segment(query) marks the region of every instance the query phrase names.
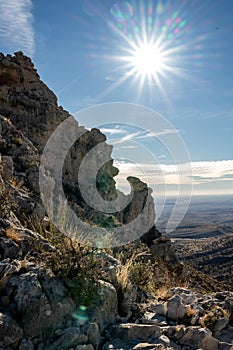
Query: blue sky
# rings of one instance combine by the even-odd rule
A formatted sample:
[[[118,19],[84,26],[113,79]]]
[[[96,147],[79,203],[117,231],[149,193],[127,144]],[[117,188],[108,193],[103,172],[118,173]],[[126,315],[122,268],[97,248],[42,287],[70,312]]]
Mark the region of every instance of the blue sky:
[[[233,194],[233,63],[233,2],[229,0],[168,0],[164,1],[136,0],[123,1],[111,0],[74,0],[62,1],[0,0],[0,35],[1,51],[8,54],[20,50],[31,56],[42,79],[57,95],[59,103],[79,120],[79,110],[104,103],[115,102],[138,104],[157,111],[171,124],[164,139],[164,143],[177,134],[186,144],[192,162],[194,194]],[[122,159],[126,149],[140,149],[135,167],[147,168],[142,150],[151,151],[156,158],[157,163],[162,165],[164,177],[170,194],[177,190],[177,182],[173,173],[171,152],[153,137],[144,137],[148,126],[146,115],[138,117],[145,128],[143,134],[137,130],[137,121],[134,126],[122,125],[109,117],[109,126],[107,123],[102,127],[117,149],[121,145]],[[141,72],[133,60],[135,48],[142,46],[145,41],[156,43],[160,51],[160,64],[157,68],[156,74]],[[118,160],[118,164],[125,172],[134,170],[127,162]],[[148,180],[156,187],[158,179],[150,175]],[[102,124],[96,115],[93,126]],[[156,169],[151,166],[152,174],[156,173]],[[177,141],[174,137],[174,148]],[[85,120],[81,120],[81,124],[85,124]],[[123,181],[123,175],[118,181]]]

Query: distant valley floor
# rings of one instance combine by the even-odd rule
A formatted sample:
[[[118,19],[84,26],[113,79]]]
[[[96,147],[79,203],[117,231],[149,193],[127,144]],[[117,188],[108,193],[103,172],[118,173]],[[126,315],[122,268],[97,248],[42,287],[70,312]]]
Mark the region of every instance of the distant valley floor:
[[[179,259],[184,262],[192,266],[198,270],[214,278],[230,287],[233,291],[233,198],[228,196],[213,198],[194,198],[184,219],[179,226],[169,237],[173,238]],[[157,227],[163,231],[166,220],[165,216],[158,224]],[[172,201],[168,204],[172,207]]]

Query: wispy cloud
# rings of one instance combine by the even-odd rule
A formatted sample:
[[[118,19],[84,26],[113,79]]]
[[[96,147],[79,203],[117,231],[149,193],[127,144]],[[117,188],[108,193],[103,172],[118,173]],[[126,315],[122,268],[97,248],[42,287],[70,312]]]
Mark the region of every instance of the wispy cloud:
[[[207,111],[203,111],[203,110],[197,107],[193,107],[182,108],[182,109],[176,116],[180,118],[178,119],[185,119],[190,118],[188,119],[213,120],[232,120],[233,118],[233,109],[231,108],[224,108],[220,109],[216,107],[212,107],[212,109]]]
[[[122,143],[133,140],[136,141],[142,139],[150,138],[153,137],[158,138],[156,137],[168,135],[175,134],[179,133],[179,130],[171,129],[163,129],[165,130],[155,131],[140,131],[134,132],[129,133],[121,138],[116,140],[117,141],[111,140],[112,144],[117,144]],[[103,133],[104,132],[108,132],[112,134],[120,134],[120,132],[118,132],[118,129],[101,129]],[[127,130],[122,130],[121,134],[122,132],[127,133]]]
[[[76,78],[74,79],[62,87],[57,93],[58,95],[61,94],[70,88],[72,87],[70,86],[72,86],[78,82],[79,82],[80,79],[78,78]]]
[[[5,49],[10,51],[14,50],[21,50],[26,54],[32,56],[34,52],[35,48],[34,35],[33,25],[32,4],[32,0],[0,0],[0,39]]]
[[[117,82],[123,80],[121,79],[126,79],[130,77],[132,77],[132,72],[129,70],[123,70],[125,69],[121,70],[115,71],[113,73],[104,77],[105,80],[111,82]]]
[[[136,149],[139,147],[135,146],[130,145],[121,147],[123,149]]]
[[[78,98],[78,103],[74,106],[79,108],[79,111],[73,113],[74,116],[78,118],[79,116],[80,110],[83,110],[81,109],[86,108],[94,105],[98,103],[99,102],[97,98],[96,97],[86,96],[84,97]]]
[[[161,136],[175,134],[179,133],[181,131],[174,129],[163,129],[165,130],[155,131],[142,132],[144,133],[142,135],[137,137],[139,139],[151,137],[156,137],[154,138]]]
[[[117,76],[109,75],[111,76],[106,76],[104,79],[107,81],[115,82],[117,80],[116,77]]]
[[[130,133],[125,136],[124,136],[121,138],[116,140],[112,140],[111,143],[115,145],[116,144],[118,144],[130,141],[134,139],[137,139],[138,137],[141,133],[139,132],[133,132],[135,133]]]
[[[218,119],[222,120],[225,119],[223,120],[233,119],[233,109],[229,110],[224,110],[212,112],[205,113],[207,114],[203,117],[206,119]]]
[[[125,134],[126,132],[126,130],[122,129],[115,127],[117,128],[100,128],[101,132],[105,134],[105,133],[107,134],[114,135]]]

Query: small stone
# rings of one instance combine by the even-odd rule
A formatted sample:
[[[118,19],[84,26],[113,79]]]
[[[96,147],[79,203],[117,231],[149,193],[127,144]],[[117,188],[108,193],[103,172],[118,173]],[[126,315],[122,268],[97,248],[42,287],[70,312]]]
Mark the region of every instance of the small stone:
[[[165,348],[163,344],[154,344],[144,343],[140,343],[138,344],[132,348],[134,349],[132,350],[164,350]]]
[[[167,304],[166,302],[164,303],[152,304],[149,309],[155,313],[157,315],[166,316],[167,314]]]
[[[197,323],[199,319],[199,315],[197,314],[193,316],[190,322],[191,326],[192,325],[198,324]]]
[[[226,317],[222,317],[224,318],[220,318],[219,321],[218,319],[214,327],[214,333],[219,333],[228,325],[229,321],[230,320]]]
[[[220,342],[218,348],[218,350],[233,350],[233,344],[231,344],[224,342]]]
[[[156,343],[164,345],[166,348],[169,347],[170,343],[170,339],[165,335],[161,335],[156,342]]]
[[[89,343],[91,343],[94,347],[95,349],[99,349],[98,348],[100,341],[100,337],[99,328],[97,324],[95,323],[90,323],[89,327],[87,331],[87,335]]]
[[[94,350],[94,348],[92,344],[87,344],[85,345],[79,345],[74,349],[77,350]]]
[[[166,317],[158,315],[155,314],[150,312],[146,312],[144,315],[144,319],[143,317],[142,322],[144,324],[154,324],[158,325],[163,326],[167,325]]]
[[[24,339],[23,339],[20,344],[19,349],[20,350],[34,350],[34,343],[33,345],[32,341]]]
[[[168,310],[167,313],[167,317],[173,321],[177,321],[178,320],[183,319],[186,313],[186,307],[182,302],[181,296],[175,295],[168,300],[167,305]]]

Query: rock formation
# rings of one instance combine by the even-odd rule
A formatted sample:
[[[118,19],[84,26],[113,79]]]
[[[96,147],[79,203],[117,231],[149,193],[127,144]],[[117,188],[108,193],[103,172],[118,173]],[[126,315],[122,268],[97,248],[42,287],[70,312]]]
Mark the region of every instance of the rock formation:
[[[57,105],[57,99],[53,92],[42,82],[30,59],[21,52],[16,52],[14,56],[0,54],[0,114],[9,119],[18,131],[16,131],[25,137],[15,135],[15,141],[22,144],[17,152],[19,152],[31,142],[31,146],[36,154],[34,158],[34,163],[39,160],[38,155],[42,153],[47,141],[52,133],[61,122],[72,116]],[[96,213],[88,206],[87,206],[80,193],[77,176],[82,159],[91,149],[100,143],[104,143],[104,153],[109,155],[111,159],[112,146],[105,144],[106,138],[98,129],[94,128],[90,131],[80,126],[81,134],[80,138],[73,144],[66,157],[63,169],[63,185],[69,198],[73,198],[84,211],[85,218],[89,214],[89,218],[96,218]],[[134,197],[131,203],[121,215],[118,215],[118,220],[124,224],[129,222],[141,212],[144,202],[150,197],[150,203],[146,219],[148,221],[154,222],[154,206],[153,199],[147,189],[147,185],[142,183],[137,179],[128,179],[135,191]],[[102,166],[98,174],[96,181],[97,188],[104,199],[111,200],[117,197],[114,178],[118,173],[118,169],[113,166],[113,161],[111,160]],[[38,177],[38,170],[31,163],[27,171],[27,177],[26,182],[30,183],[30,188],[37,194],[39,194]],[[14,157],[13,161],[17,161],[15,149],[9,150],[6,144],[2,146],[1,153]],[[18,169],[22,172],[23,177],[26,171],[14,167],[18,177]],[[76,212],[80,212],[80,208],[76,208]],[[95,162],[94,157],[91,161]]]
[[[120,257],[128,247],[117,248],[109,254],[103,250],[91,249],[60,234],[59,230],[51,223],[41,202],[38,181],[38,169],[42,153],[49,138],[58,126],[72,116],[57,105],[56,95],[41,81],[30,59],[19,52],[13,56],[0,54],[0,350],[58,350],[139,349],[175,349],[232,350],[233,296],[231,292],[217,292],[206,295],[184,288],[166,288],[166,293],[150,294],[136,285],[130,274],[133,257],[120,261]],[[96,180],[98,190],[102,197],[110,202],[119,194],[124,198],[128,196],[116,191],[114,177],[119,172],[114,166],[111,157],[112,147],[105,143],[106,137],[97,129],[87,130],[82,126],[78,126],[83,134],[71,147],[66,157],[63,168],[63,187],[72,208],[81,218],[94,225],[98,225],[104,228],[123,227],[131,223],[144,211],[144,215],[136,228],[138,229],[137,240],[131,247],[134,256],[134,250],[147,251],[138,255],[146,274],[148,263],[158,266],[162,272],[169,271],[173,277],[192,279],[193,271],[188,275],[184,266],[177,259],[170,240],[161,236],[154,226],[155,216],[153,197],[147,185],[132,176],[127,179],[134,191],[132,200],[125,209],[115,214],[103,214],[89,207],[82,196],[78,183],[77,175],[82,159],[96,145],[102,144],[110,160],[101,167]],[[149,223],[150,230],[141,236],[140,227]],[[196,279],[196,290],[201,286],[201,280]],[[217,283],[211,281],[211,288],[217,287]],[[48,169],[52,178],[54,169]],[[154,280],[159,277],[154,271]]]

